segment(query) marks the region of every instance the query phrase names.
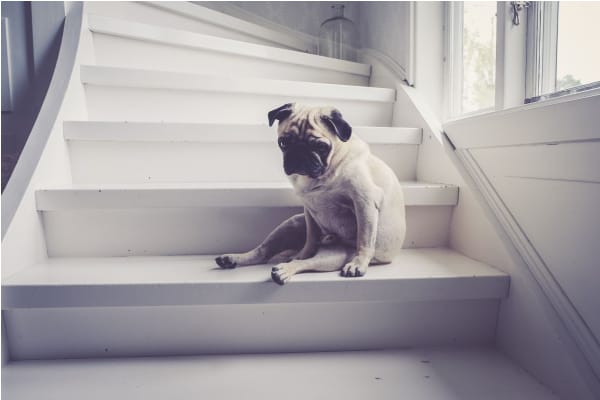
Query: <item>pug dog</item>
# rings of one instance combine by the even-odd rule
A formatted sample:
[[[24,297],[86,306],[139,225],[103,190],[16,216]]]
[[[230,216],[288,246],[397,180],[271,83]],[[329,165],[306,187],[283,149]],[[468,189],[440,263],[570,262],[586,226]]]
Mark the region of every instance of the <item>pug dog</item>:
[[[293,216],[283,222],[271,232],[261,244],[246,253],[221,255],[214,260],[220,267],[226,268],[276,262],[271,272],[272,280],[282,285],[290,280],[293,275],[307,271],[333,271],[340,270],[343,277],[359,277],[365,275],[369,265],[390,263],[402,248],[406,229],[403,191],[394,173],[385,163],[370,152],[369,146],[352,132],[352,127],[344,120],[340,111],[331,107],[309,107],[296,104],[285,104],[268,113],[269,127],[278,120],[278,144],[283,154],[283,168],[295,191],[302,201],[304,212]]]

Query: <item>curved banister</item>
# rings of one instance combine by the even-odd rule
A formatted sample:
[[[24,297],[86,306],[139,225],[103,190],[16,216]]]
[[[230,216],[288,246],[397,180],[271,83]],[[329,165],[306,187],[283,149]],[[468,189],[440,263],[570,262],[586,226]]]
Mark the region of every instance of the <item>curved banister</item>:
[[[80,38],[80,34],[83,18],[83,2],[65,2],[65,19],[62,39],[58,54],[57,61],[47,93],[26,143],[2,195],[1,203],[2,229],[2,240],[5,235],[37,166],[52,130],[62,105],[73,70]]]

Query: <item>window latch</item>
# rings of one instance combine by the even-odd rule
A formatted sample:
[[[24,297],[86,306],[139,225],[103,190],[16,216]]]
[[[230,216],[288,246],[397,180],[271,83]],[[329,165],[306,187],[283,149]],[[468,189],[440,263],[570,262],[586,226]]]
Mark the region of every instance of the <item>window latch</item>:
[[[517,26],[521,24],[520,23],[519,12],[527,8],[531,5],[532,1],[511,1],[512,10],[513,16],[512,21],[513,25]]]

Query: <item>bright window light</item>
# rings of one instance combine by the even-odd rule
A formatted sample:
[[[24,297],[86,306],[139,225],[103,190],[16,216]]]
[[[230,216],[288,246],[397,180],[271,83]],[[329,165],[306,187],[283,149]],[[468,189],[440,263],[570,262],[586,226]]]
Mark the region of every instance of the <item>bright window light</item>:
[[[496,31],[496,13],[497,7],[496,2],[464,2],[463,27],[463,71],[462,94],[462,105],[461,110],[463,114],[494,107],[495,101]]]
[[[557,59],[556,90],[562,90],[594,82],[600,81],[600,46],[598,41],[600,37],[600,2],[560,2],[558,14],[558,38]]]

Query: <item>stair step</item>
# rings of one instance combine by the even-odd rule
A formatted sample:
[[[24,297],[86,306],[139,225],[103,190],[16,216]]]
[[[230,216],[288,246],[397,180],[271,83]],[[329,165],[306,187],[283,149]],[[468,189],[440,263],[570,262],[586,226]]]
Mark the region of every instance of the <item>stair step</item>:
[[[164,1],[132,2],[86,2],[86,10],[88,14],[119,18],[159,26],[196,32],[227,38],[312,53],[316,53],[316,44],[314,40],[309,40],[283,32],[272,30],[220,12],[188,2],[168,2]]]
[[[283,288],[271,281],[269,264],[224,271],[216,266],[211,256],[171,257],[51,258],[45,262],[25,269],[4,281],[2,289],[2,304],[12,360],[207,354],[363,350],[413,346],[493,344],[499,301],[507,295],[509,277],[496,269],[465,257],[447,248],[404,250],[391,265],[371,266],[366,276],[359,278],[344,278],[334,272],[298,274]],[[105,230],[104,235],[113,235],[113,231]]]
[[[42,213],[48,253],[52,257],[71,256],[191,255],[249,251],[261,242],[273,229],[290,216],[302,212],[302,208],[289,183],[283,182],[257,182],[212,182],[188,184],[84,185],[41,189],[36,192],[37,209]],[[449,227],[453,206],[457,203],[458,188],[452,185],[405,182],[407,231],[404,247],[437,247],[447,245]]]
[[[382,400],[403,398],[419,400],[448,399],[473,400],[559,400],[554,394],[521,368],[495,349],[478,347],[462,348],[422,348],[382,351],[292,354],[271,354],[96,360],[73,360],[16,362],[3,366],[3,394],[10,399],[32,399],[49,398],[66,400],[93,399],[126,399],[143,398],[149,400],[169,398],[205,398],[229,400],[242,398],[279,399],[284,395],[288,400],[325,398],[350,400],[371,398]]]
[[[170,142],[180,141],[185,142],[216,143],[267,143],[272,144],[276,135],[276,128],[270,127],[265,123],[261,124],[201,123],[171,123],[112,121],[65,121],[63,125],[63,135],[66,141],[114,141],[118,142],[143,141]],[[358,135],[370,144],[400,145],[398,144],[417,145],[422,143],[422,129],[410,127],[395,127],[353,126],[353,133]]]
[[[171,29],[119,19],[90,15],[88,19],[88,26],[93,33],[96,62],[100,65],[118,66],[143,69],[149,67],[153,69],[200,73],[209,73],[231,76],[248,76],[283,79],[353,85],[368,85],[370,66],[363,64],[288,50],[201,34],[177,29]]]
[[[211,183],[177,184],[103,185],[76,185],[64,188],[42,189],[36,191],[36,202],[38,211],[49,211],[94,209],[163,208],[224,207],[285,207],[300,206],[301,202],[294,192],[289,182],[273,182],[269,183],[257,182],[209,182]],[[418,182],[402,182],[406,206],[455,206],[458,200],[458,187],[452,185]]]
[[[93,121],[68,121],[63,124],[63,134],[68,143],[73,181],[77,184],[134,184],[154,182],[168,182],[287,181],[282,168],[282,155],[276,144],[276,128],[257,124],[191,124],[169,123],[140,123]],[[418,145],[421,141],[421,128],[381,127],[353,127],[353,135],[359,136],[368,142],[373,153],[387,163],[401,180],[414,180],[416,176]]]
[[[2,305],[4,309],[23,308],[112,307],[236,304],[301,303],[382,301],[391,302],[409,302],[501,298],[507,295],[509,278],[505,273],[446,249],[406,249],[389,265],[371,266],[364,277],[354,279],[341,277],[338,272],[298,274],[283,289],[270,279],[270,266],[264,265],[222,270],[214,263],[214,256],[97,258],[58,258],[27,268],[6,280],[2,287]]]
[[[350,125],[390,126],[392,121],[392,109],[395,98],[395,89],[380,88],[293,81],[215,76],[176,72],[83,65],[81,69],[81,80],[86,86],[88,113],[91,120],[200,122],[207,123],[264,123],[267,112],[285,103],[294,102],[316,105],[333,105],[339,108]]]
[[[223,183],[208,182],[191,184],[85,185],[41,189],[36,192],[37,207],[42,213],[48,253],[52,257],[71,256],[193,255],[249,251],[260,243],[273,229],[290,216],[302,212],[302,208],[289,183],[277,182],[267,184],[263,182]],[[407,231],[404,247],[437,247],[447,245],[449,227],[453,206],[457,203],[458,189],[453,185],[414,183],[405,183]]]

